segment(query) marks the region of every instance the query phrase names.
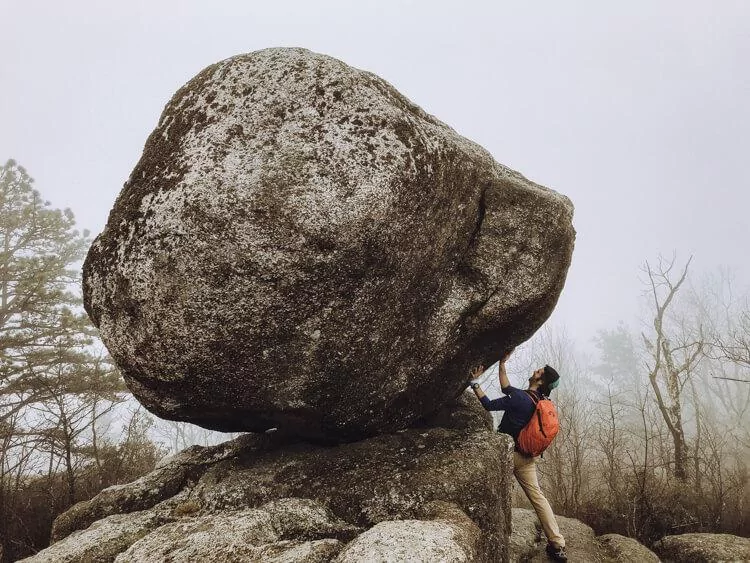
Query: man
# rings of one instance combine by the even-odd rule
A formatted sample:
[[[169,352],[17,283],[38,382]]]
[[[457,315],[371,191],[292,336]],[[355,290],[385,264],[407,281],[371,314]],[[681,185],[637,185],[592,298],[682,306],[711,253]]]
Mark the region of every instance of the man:
[[[511,386],[505,368],[505,363],[512,352],[508,352],[499,362],[499,379],[502,392],[505,396],[491,401],[483,392],[479,384],[473,381],[470,386],[486,410],[493,411],[505,411],[497,431],[511,435],[516,443],[514,454],[514,475],[534,508],[543,528],[548,540],[545,552],[555,561],[567,561],[565,550],[565,540],[561,534],[553,512],[539,485],[536,469],[537,457],[530,457],[521,453],[518,449],[517,441],[519,433],[535,413],[535,402],[550,393],[559,384],[559,374],[549,366],[536,370],[529,379],[528,392]],[[484,372],[484,367],[480,366],[471,371],[472,380],[477,378]],[[531,398],[530,394],[534,395],[535,401]]]

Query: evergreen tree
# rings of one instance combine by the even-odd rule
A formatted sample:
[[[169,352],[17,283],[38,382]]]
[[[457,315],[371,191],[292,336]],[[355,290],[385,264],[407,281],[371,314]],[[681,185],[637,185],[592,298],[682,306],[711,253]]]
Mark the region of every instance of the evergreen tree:
[[[89,232],[76,230],[74,215],[69,209],[53,209],[33,187],[33,179],[12,159],[0,168],[0,546],[5,546],[5,557],[18,558],[46,545],[51,523],[55,516],[75,502],[89,497],[120,476],[104,475],[108,467],[112,467],[112,457],[134,449],[116,445],[100,426],[116,405],[125,399],[125,387],[119,373],[108,356],[97,348],[97,334],[83,310],[80,292],[80,264],[90,243]],[[139,467],[152,465],[158,451],[152,446],[133,450],[144,458]]]
[[[74,217],[70,210],[51,209],[49,202],[43,200],[26,171],[13,160],[9,160],[0,170],[0,423],[13,419],[13,415],[29,404],[47,398],[50,392],[43,383],[45,376],[63,363],[77,360],[71,356],[90,343],[93,329],[81,309],[81,297],[76,293],[79,277],[79,265],[90,243],[89,233],[76,231]]]

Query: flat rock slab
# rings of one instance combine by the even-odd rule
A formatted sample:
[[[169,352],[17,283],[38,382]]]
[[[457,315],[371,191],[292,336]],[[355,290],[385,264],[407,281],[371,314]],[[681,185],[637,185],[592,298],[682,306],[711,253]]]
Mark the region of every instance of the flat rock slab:
[[[96,521],[88,528],[74,532],[26,561],[30,563],[108,563],[114,561],[118,563],[182,563],[226,561],[309,563],[328,561],[335,557],[347,541],[363,531],[337,518],[322,505],[309,499],[285,498],[270,502],[256,508],[207,514],[199,513],[195,501],[183,498],[177,503],[161,503],[148,510],[112,515]]]
[[[460,393],[471,366],[491,363],[503,352],[528,339],[549,316],[562,289],[573,249],[572,205],[568,199],[497,163],[488,152],[416,106],[380,78],[329,57],[301,49],[268,49],[230,58],[206,68],[177,92],[166,107],[137,164],[116,201],[104,231],[96,239],[84,264],[84,305],[135,396],[156,415],[225,431],[264,431],[273,427],[311,439],[346,441],[406,427]]]

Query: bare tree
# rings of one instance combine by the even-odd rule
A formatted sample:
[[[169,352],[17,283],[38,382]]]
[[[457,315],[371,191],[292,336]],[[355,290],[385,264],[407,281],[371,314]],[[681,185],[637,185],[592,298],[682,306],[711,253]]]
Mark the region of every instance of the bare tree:
[[[739,312],[736,320],[729,329],[729,334],[723,338],[720,335],[715,342],[715,346],[718,351],[720,357],[729,361],[743,368],[744,377],[738,378],[725,378],[748,383],[750,383],[750,311],[746,310]]]
[[[655,269],[647,261],[643,269],[648,277],[649,290],[653,301],[653,332],[651,336],[643,335],[645,344],[651,356],[647,364],[649,379],[660,413],[671,435],[674,449],[674,475],[682,481],[688,478],[688,449],[683,420],[682,394],[684,386],[700,361],[706,346],[702,325],[698,322],[690,323],[683,318],[675,319],[668,318],[674,299],[686,279],[692,256],[679,273],[674,273],[676,259],[667,260],[660,258]]]

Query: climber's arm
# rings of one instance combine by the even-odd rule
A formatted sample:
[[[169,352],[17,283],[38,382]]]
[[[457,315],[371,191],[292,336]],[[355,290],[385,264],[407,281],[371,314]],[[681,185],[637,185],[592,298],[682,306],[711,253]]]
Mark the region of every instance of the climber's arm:
[[[505,410],[509,407],[510,396],[505,396],[497,399],[491,400],[479,389],[475,389],[475,392],[481,403],[484,408],[489,411],[498,411]]]
[[[506,410],[510,403],[510,396],[506,396],[492,400],[488,398],[482,390],[478,383],[472,383],[471,387],[477,397],[480,401],[482,405],[486,410],[493,411]],[[506,374],[504,363],[510,355],[511,351],[504,355],[500,363],[500,377],[501,385],[505,384],[503,391],[508,390],[515,390],[515,388],[511,387]],[[470,372],[471,378],[475,379],[483,373],[485,367],[481,366],[474,369]]]
[[[485,366],[481,365],[471,370],[470,375],[471,380],[472,380],[470,385],[472,390],[485,408],[487,408],[487,404],[491,402],[487,396],[485,395],[480,386],[477,382],[473,381],[481,376],[484,371],[484,367]]]
[[[510,356],[514,349],[512,349],[504,355],[501,359],[499,363],[499,381],[501,389],[503,393],[507,394],[506,389],[511,387],[509,379],[506,372],[505,363]]]

